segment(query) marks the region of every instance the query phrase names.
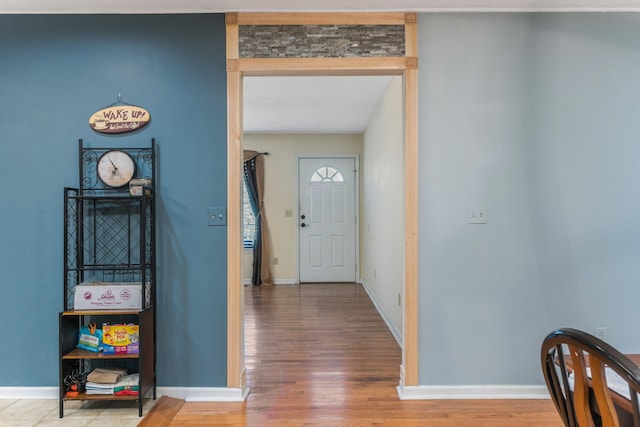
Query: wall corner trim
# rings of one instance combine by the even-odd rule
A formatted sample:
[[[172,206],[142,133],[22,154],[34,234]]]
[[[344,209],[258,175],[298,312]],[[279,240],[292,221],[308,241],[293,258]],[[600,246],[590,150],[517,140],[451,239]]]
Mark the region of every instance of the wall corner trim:
[[[438,400],[461,399],[551,399],[546,386],[531,385],[527,386],[498,385],[436,386],[407,386],[399,385],[397,388],[398,395],[401,400]]]
[[[417,22],[417,14],[415,13],[406,13],[405,16],[405,24],[416,24]]]
[[[228,25],[237,25],[238,23],[238,14],[236,13],[226,13],[225,16],[225,24]]]
[[[400,347],[402,346],[402,336],[401,331],[396,328],[391,319],[384,310],[382,306],[375,297],[373,292],[364,279],[359,280],[365,291],[369,297],[374,306],[385,323],[388,329]]]

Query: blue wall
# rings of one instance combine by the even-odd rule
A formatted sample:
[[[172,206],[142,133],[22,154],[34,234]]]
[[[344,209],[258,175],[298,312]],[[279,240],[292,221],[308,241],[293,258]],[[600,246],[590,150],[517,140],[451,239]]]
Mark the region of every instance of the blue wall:
[[[58,365],[57,316],[62,307],[62,187],[77,186],[77,140],[82,137],[89,146],[146,146],[154,136],[158,144],[158,318],[158,384],[162,386],[226,387],[226,227],[207,227],[207,207],[226,206],[226,92],[224,15],[102,15],[0,16],[0,320],[0,332],[4,345],[0,375],[0,386],[57,386]],[[124,101],[146,108],[153,118],[150,124],[139,132],[122,136],[106,136],[92,132],[87,123],[90,114],[116,101],[120,92]]]

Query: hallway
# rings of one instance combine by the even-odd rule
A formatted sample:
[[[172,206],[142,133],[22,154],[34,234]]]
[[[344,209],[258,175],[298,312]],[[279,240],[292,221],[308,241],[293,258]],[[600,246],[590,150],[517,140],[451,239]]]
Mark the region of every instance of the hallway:
[[[360,411],[369,412],[371,400],[397,400],[396,389],[401,361],[401,351],[360,284],[306,284],[298,286],[278,286],[270,288],[247,288],[245,300],[245,319],[248,379],[251,390],[250,399],[260,403],[262,415],[282,404],[281,399],[287,395],[305,399],[287,408],[289,421],[313,419],[319,415],[328,420],[341,420],[345,415]]]

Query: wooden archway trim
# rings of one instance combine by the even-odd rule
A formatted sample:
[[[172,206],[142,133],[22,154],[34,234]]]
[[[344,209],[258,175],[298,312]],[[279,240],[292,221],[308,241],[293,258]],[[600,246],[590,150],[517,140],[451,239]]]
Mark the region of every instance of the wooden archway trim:
[[[319,13],[298,13],[294,12],[286,13],[248,13],[227,14],[227,16],[235,16],[235,20],[238,25],[404,25],[408,19],[416,21],[416,14],[399,12],[359,13]]]
[[[234,13],[226,15],[227,79],[227,114],[228,136],[227,145],[228,189],[228,230],[227,249],[228,253],[227,334],[227,387],[246,389],[246,370],[244,362],[243,298],[242,257],[242,189],[241,172],[243,147],[242,142],[242,79],[244,75],[404,75],[405,126],[403,150],[405,175],[404,182],[405,191],[404,226],[403,341],[402,345],[403,359],[400,375],[400,383],[404,386],[418,386],[418,116],[418,78],[417,19],[414,13]],[[239,58],[239,25],[329,25],[333,24],[352,25],[405,25],[405,57],[358,58]]]

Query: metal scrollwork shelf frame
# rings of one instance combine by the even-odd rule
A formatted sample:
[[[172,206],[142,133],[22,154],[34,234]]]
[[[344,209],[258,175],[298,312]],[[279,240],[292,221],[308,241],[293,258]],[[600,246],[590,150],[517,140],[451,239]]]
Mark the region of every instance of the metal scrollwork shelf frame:
[[[148,147],[136,148],[88,147],[79,139],[79,188],[65,188],[65,214],[64,233],[65,237],[64,260],[64,310],[72,310],[76,285],[87,280],[95,280],[103,282],[144,282],[142,293],[143,308],[154,306],[155,284],[155,178],[155,164],[156,144],[154,138]],[[143,184],[144,192],[132,194],[128,185],[117,188],[109,187],[100,180],[97,173],[97,162],[103,154],[114,149],[121,150],[129,154],[135,162],[135,179],[149,179]]]
[[[107,186],[98,178],[97,165],[99,158],[106,152],[115,149],[113,148],[88,147],[84,145],[84,141],[80,138],[79,143],[79,168],[80,174],[79,178],[80,194],[109,194],[127,192],[129,191],[128,187],[115,188]],[[133,158],[136,166],[136,170],[134,178],[139,179],[145,178],[150,180],[153,186],[155,182],[154,160],[155,156],[155,138],[152,138],[150,147],[138,148],[117,148],[126,152]]]

